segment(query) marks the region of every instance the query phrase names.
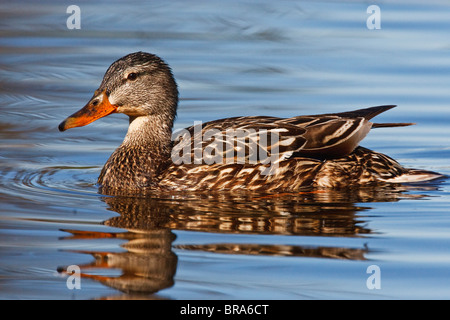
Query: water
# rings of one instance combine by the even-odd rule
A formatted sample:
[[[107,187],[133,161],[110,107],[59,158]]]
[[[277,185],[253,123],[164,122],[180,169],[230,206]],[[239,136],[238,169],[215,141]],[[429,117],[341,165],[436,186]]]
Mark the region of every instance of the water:
[[[364,1],[341,2],[327,1],[235,1],[161,2],[77,1],[81,11],[81,30],[67,30],[67,6],[56,1],[0,3],[0,202],[0,299],[88,299],[111,298],[192,299],[382,299],[450,298],[450,187],[447,179],[417,186],[267,197],[260,195],[195,195],[173,198],[161,196],[142,198],[102,197],[94,184],[104,162],[123,139],[128,123],[124,115],[112,115],[85,127],[59,133],[56,126],[64,119],[85,104],[99,84],[108,65],[127,53],[142,50],[161,55],[172,67],[182,93],[175,129],[192,125],[194,121],[206,121],[235,115],[269,115],[287,117],[296,115],[343,111],[383,104],[399,104],[396,108],[379,117],[380,122],[417,122],[416,127],[376,129],[364,140],[363,146],[388,154],[406,166],[450,174],[450,107],[450,19],[450,4],[436,0],[425,3],[418,1],[381,3],[381,30],[369,30],[366,25],[368,3]],[[70,264],[82,268],[81,289],[68,289],[65,272]],[[378,266],[381,289],[370,289],[370,265]]]

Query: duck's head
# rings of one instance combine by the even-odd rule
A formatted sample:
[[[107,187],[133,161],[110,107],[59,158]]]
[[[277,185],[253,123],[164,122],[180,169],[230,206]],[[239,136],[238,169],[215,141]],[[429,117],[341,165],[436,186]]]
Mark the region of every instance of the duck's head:
[[[83,126],[112,113],[124,113],[132,119],[142,116],[157,116],[172,124],[175,117],[178,100],[178,93],[177,86],[170,68],[162,59],[150,53],[136,52],[127,55],[114,62],[108,69],[104,76],[102,83],[88,103],[80,110],[70,116],[59,125],[59,130],[64,131],[71,128]]]

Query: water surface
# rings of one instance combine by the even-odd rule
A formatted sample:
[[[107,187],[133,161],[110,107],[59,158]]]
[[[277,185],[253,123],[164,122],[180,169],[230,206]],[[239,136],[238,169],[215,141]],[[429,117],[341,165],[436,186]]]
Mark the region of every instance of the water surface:
[[[184,196],[158,195],[143,197],[106,197],[99,194],[95,183],[103,164],[122,140],[129,122],[124,115],[112,115],[90,125],[60,133],[57,124],[84,105],[96,90],[107,67],[122,55],[141,50],[158,54],[172,66],[181,93],[176,129],[191,126],[195,122],[240,115],[289,116],[343,111],[383,104],[398,104],[397,108],[378,117],[381,122],[417,122],[416,126],[373,130],[362,145],[389,155],[404,165],[449,174],[450,142],[450,37],[449,3],[436,0],[424,3],[417,1],[381,3],[381,30],[369,30],[366,25],[368,3],[364,1],[339,2],[329,1],[242,1],[98,2],[78,1],[81,12],[81,30],[67,29],[67,6],[56,1],[0,3],[0,299],[85,299],[118,298],[186,299],[386,299],[450,298],[450,187],[447,179],[419,185],[280,195],[276,197],[253,194],[217,194]],[[69,265],[78,265],[83,273],[80,290],[67,288],[65,271]],[[376,264],[381,272],[381,289],[369,289],[367,267]]]

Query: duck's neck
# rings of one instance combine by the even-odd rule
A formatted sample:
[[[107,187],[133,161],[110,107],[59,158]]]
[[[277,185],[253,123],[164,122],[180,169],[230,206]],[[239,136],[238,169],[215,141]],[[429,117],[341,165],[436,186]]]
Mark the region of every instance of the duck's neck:
[[[151,115],[153,116],[148,116],[130,117],[129,125],[127,133],[122,144],[123,147],[134,147],[139,146],[144,147],[148,150],[154,151],[158,157],[168,157],[170,154],[172,129],[173,121],[169,121],[160,117]]]
[[[130,118],[130,122],[127,134],[121,146],[115,150],[106,163],[99,177],[98,182],[102,187],[103,192],[111,188],[130,190],[139,190],[144,188],[151,187],[157,183],[159,174],[165,170],[170,163],[171,145],[171,137],[172,121],[168,122],[167,119],[160,119],[156,116],[142,116],[140,117]]]

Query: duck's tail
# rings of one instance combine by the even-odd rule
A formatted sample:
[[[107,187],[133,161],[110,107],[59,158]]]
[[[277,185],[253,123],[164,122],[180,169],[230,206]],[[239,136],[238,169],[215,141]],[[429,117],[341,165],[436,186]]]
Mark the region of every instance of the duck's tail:
[[[424,182],[441,178],[445,178],[445,175],[441,174],[431,171],[415,169],[408,169],[406,172],[400,175],[386,179],[379,179],[385,182],[392,183],[415,183]]]
[[[373,123],[372,126],[372,128],[376,128],[391,127],[400,127],[414,125],[417,123]]]
[[[380,106],[372,107],[360,110],[359,112],[365,119],[369,120],[382,113],[395,107],[397,106],[395,105],[384,105]],[[415,125],[415,123],[372,123],[372,128],[394,127],[401,127],[406,126]]]

